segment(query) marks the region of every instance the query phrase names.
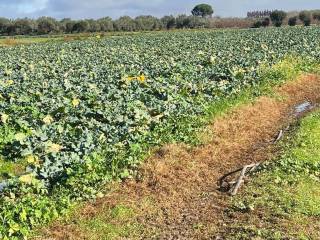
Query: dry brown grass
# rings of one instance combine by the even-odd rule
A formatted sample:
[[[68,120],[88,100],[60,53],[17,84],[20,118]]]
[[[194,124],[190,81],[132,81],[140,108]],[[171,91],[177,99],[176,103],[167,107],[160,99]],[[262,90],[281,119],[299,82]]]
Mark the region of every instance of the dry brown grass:
[[[63,37],[63,41],[68,42],[78,40],[84,39],[80,36],[78,36],[74,35],[76,36],[66,35]]]
[[[87,204],[80,213],[76,214],[74,221],[94,218],[98,214],[103,213],[105,209],[121,204],[128,206],[135,210],[136,215],[132,218],[132,222],[137,222],[145,226],[139,238],[151,238],[156,233],[158,239],[213,239],[224,224],[223,213],[228,204],[229,197],[218,191],[216,182],[223,174],[249,163],[267,160],[275,154],[277,149],[268,143],[275,138],[279,130],[285,125],[294,120],[291,113],[295,105],[306,100],[316,102],[320,101],[320,78],[312,75],[307,75],[296,81],[290,82],[274,91],[282,98],[264,97],[258,98],[254,103],[239,107],[226,115],[217,118],[209,128],[209,132],[213,132],[211,140],[199,148],[192,149],[183,145],[174,144],[165,146],[157,150],[153,156],[143,165],[140,172],[142,177],[139,181],[128,181],[122,184],[115,184],[108,196],[99,200],[93,204]],[[83,231],[77,224],[67,223],[54,223],[49,229],[44,230],[45,239],[90,239],[90,232]]]
[[[17,40],[13,38],[6,38],[6,39],[2,41],[2,45],[7,46],[15,46],[19,44]]]
[[[222,29],[231,28],[240,28],[242,29],[247,28],[251,28],[254,23],[256,20],[257,19],[241,18],[214,18],[209,21],[209,28],[224,28]]]

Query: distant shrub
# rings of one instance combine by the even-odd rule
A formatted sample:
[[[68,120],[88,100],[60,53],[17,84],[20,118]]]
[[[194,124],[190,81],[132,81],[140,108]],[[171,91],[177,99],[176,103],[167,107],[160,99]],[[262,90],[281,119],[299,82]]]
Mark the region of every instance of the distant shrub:
[[[289,26],[296,26],[298,18],[296,17],[298,16],[294,16],[294,17],[289,18],[288,23]]]
[[[255,21],[254,19],[244,18],[221,18],[218,17],[209,19],[207,20],[209,21],[208,26],[210,28],[251,28],[253,25]]]
[[[257,21],[253,23],[252,28],[259,28],[263,26],[263,22],[261,21]]]

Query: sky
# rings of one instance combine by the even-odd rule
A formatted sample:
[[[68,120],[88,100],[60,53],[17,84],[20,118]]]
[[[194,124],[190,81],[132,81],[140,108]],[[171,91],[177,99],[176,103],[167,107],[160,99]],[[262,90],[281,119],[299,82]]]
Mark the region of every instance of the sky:
[[[216,16],[227,17],[238,17],[245,16],[248,11],[256,10],[273,9],[291,10],[312,9],[320,9],[320,0],[203,0],[205,1],[197,0],[0,0],[0,16],[10,18],[19,18],[28,17],[35,18],[41,16],[50,16],[60,19],[65,17],[69,17],[74,19],[91,18],[98,18],[108,16],[115,18],[126,15],[133,17],[140,15],[151,15],[159,17],[166,15],[189,14],[192,9],[196,4],[203,3],[207,3],[213,6]]]

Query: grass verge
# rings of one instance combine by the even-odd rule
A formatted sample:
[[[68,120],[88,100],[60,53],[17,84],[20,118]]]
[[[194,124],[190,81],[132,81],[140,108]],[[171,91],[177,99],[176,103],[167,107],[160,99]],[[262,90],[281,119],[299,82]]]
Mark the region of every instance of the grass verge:
[[[266,165],[264,170],[254,177],[243,193],[234,199],[232,213],[231,215],[235,217],[228,232],[228,239],[254,239],[258,238],[267,239],[320,239],[320,187],[319,183],[320,179],[320,110],[303,119],[298,125],[298,130],[282,142],[284,152],[279,159]]]

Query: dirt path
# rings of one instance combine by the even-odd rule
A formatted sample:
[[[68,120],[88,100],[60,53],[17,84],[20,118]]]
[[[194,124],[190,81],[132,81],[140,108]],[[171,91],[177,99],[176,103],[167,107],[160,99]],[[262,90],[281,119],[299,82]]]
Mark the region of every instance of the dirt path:
[[[77,218],[90,219],[106,210],[119,205],[127,206],[134,210],[132,217],[124,222],[113,222],[113,224],[137,224],[142,227],[136,232],[130,233],[128,237],[119,237],[123,239],[217,239],[224,227],[223,214],[231,197],[226,194],[218,191],[217,181],[222,175],[249,163],[264,161],[273,156],[277,150],[274,145],[268,144],[275,138],[282,127],[292,121],[292,111],[295,105],[307,100],[314,103],[320,101],[320,79],[312,75],[307,75],[295,81],[289,82],[275,91],[277,97],[259,97],[254,103],[242,106],[221,117],[217,118],[209,128],[206,135],[206,144],[194,149],[181,145],[168,145],[158,150],[146,163],[141,170],[141,179],[137,181],[129,181],[122,184],[115,184],[114,189],[110,194],[93,204],[89,204],[72,220],[76,223],[56,223],[50,228],[45,230],[45,239],[109,239],[106,237],[92,236],[77,225]]]

